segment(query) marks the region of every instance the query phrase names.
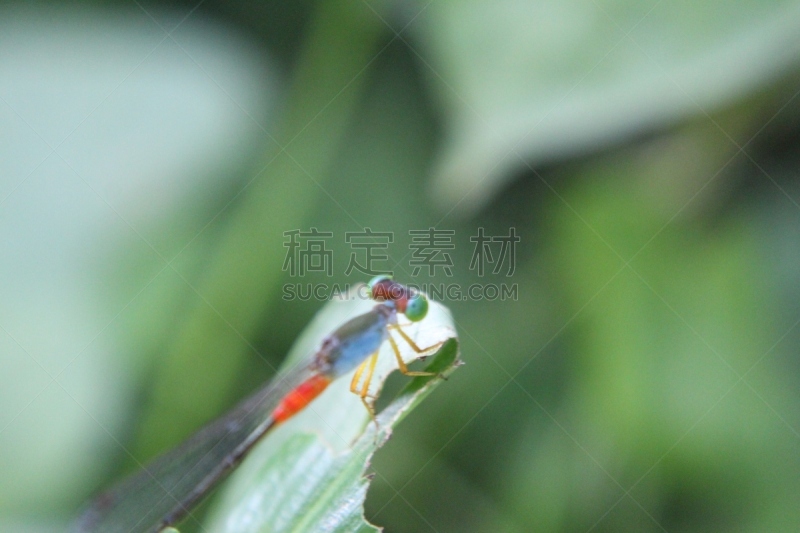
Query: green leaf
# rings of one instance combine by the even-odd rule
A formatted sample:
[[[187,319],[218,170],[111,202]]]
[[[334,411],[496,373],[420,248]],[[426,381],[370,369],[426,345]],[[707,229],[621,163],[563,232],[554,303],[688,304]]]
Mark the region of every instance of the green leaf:
[[[525,162],[536,165],[594,150],[647,129],[662,127],[685,117],[709,113],[763,86],[796,64],[800,45],[796,32],[800,17],[800,3],[791,0],[760,2],[749,0],[692,2],[577,0],[565,2],[469,0],[465,2],[442,1],[431,4],[419,21],[424,48],[418,48],[445,103],[449,107],[450,141],[439,160],[433,197],[447,209],[455,207],[466,213],[485,205]]]
[[[377,415],[375,424],[357,396],[349,391],[350,377],[344,376],[336,381],[309,407],[276,429],[256,447],[231,478],[206,527],[209,531],[232,533],[278,532],[291,531],[340,532],[378,531],[363,518],[363,504],[369,482],[364,473],[374,452],[391,436],[392,428],[443,379],[436,377],[416,377]],[[422,347],[443,343],[435,352],[427,369],[446,376],[455,368],[458,352],[455,329],[448,310],[433,301],[426,320],[402,328]],[[375,304],[358,299],[329,302],[297,341],[287,361],[286,366],[301,364],[322,338],[343,322]],[[387,342],[381,352],[370,389],[370,395],[377,395],[389,373],[398,366]],[[398,339],[404,361],[411,363],[419,356]]]

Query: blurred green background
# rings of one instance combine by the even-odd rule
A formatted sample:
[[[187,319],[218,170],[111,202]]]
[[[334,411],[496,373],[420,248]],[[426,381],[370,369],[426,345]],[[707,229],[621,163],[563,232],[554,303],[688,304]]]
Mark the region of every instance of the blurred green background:
[[[59,531],[91,493],[222,412],[270,376],[321,301],[282,300],[284,283],[355,283],[369,276],[345,273],[351,251],[345,232],[392,231],[391,260],[377,265],[406,283],[517,285],[517,300],[444,299],[457,321],[466,365],[410,415],[375,459],[365,516],[390,532],[413,531],[797,531],[800,526],[800,327],[800,180],[800,1],[635,2],[627,0],[501,1],[131,2],[0,3],[0,531]],[[331,231],[332,276],[284,272],[284,231]],[[452,277],[441,269],[412,276],[410,230],[453,230]],[[479,227],[489,235],[519,234],[514,272],[477,274],[470,264]]]

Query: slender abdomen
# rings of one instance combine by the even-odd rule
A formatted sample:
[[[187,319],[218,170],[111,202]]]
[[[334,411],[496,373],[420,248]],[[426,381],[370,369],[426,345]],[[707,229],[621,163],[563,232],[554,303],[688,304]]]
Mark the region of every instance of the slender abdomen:
[[[273,410],[272,415],[275,423],[280,423],[290,418],[295,414],[304,408],[314,399],[323,392],[331,381],[330,377],[322,374],[318,374],[309,378],[294,389],[281,400],[277,407]]]

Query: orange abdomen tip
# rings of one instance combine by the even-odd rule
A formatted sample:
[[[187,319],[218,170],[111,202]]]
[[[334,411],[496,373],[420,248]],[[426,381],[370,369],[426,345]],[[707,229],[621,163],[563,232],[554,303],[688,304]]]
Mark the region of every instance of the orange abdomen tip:
[[[331,381],[331,378],[321,374],[317,374],[309,378],[286,395],[272,412],[272,416],[276,423],[280,423],[288,419],[304,408],[315,398],[322,393]]]

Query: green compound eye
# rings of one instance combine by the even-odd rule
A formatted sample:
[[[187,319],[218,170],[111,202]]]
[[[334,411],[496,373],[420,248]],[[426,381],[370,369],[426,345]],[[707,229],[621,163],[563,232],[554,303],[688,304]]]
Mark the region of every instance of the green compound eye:
[[[427,315],[429,304],[426,296],[422,294],[417,294],[409,299],[404,313],[407,318],[413,322],[421,321]]]
[[[370,280],[367,286],[367,294],[370,299],[374,299],[373,291],[375,286],[379,283],[385,281],[392,280],[392,276],[388,275],[378,275]]]

